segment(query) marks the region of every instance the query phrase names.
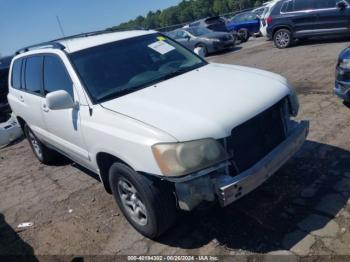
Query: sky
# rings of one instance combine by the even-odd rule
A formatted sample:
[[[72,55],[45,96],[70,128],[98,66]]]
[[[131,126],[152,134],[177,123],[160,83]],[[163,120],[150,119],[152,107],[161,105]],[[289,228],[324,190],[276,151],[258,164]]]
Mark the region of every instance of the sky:
[[[139,15],[146,15],[150,10],[154,11],[163,9],[178,4],[181,0],[79,0],[0,0],[0,52],[1,56],[10,55],[22,47],[62,37],[56,18],[56,16],[59,16],[65,35],[69,35],[104,29],[135,18]]]

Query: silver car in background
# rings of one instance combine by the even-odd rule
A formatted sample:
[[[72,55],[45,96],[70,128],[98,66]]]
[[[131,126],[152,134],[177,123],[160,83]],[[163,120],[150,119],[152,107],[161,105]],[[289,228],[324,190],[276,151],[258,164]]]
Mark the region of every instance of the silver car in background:
[[[223,32],[218,32],[212,31],[204,27],[191,27],[187,28],[183,28],[172,31],[167,33],[167,35],[179,42],[191,50],[200,49],[204,56],[208,55],[208,54],[224,50],[229,49],[235,46],[235,42],[236,38],[235,36],[229,33]]]

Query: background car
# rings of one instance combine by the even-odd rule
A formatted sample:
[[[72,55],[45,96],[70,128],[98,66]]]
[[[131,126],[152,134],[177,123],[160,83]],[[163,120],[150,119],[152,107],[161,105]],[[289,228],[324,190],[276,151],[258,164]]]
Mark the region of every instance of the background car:
[[[350,47],[348,47],[341,52],[339,56],[337,65],[336,70],[336,78],[334,90],[335,95],[336,95],[348,103],[350,102]]]
[[[9,113],[10,109],[7,99],[8,89],[8,79],[9,69],[12,58],[13,57],[5,57],[0,59],[0,116],[4,116],[4,115]]]
[[[267,18],[268,18],[273,7],[279,0],[273,0],[275,1],[266,2],[264,6],[264,10],[262,14],[260,16],[260,32],[263,37],[267,37]]]
[[[322,0],[317,1],[311,0],[284,0],[276,3],[273,7],[269,16],[266,20],[268,25],[267,28],[267,36],[273,39],[276,47],[279,48],[286,48],[290,46],[295,39],[303,39],[313,37],[343,35],[349,35],[350,31],[350,10],[349,3],[344,0]]]
[[[204,19],[198,20],[189,24],[188,23],[188,27],[204,27],[209,29],[213,31],[220,32],[230,32],[226,26],[226,22],[225,19],[219,16],[214,16],[216,17],[209,17]]]
[[[242,42],[244,42],[248,41],[249,37],[252,35],[260,32],[260,21],[256,14],[252,12],[245,12],[236,15],[230,20],[227,22],[226,26],[229,31],[237,31],[238,35],[238,36]]]
[[[201,48],[204,56],[208,55],[208,54],[227,49],[234,47],[235,43],[235,38],[232,34],[223,32],[216,32],[208,29],[204,27],[191,27],[187,28],[178,29],[168,33],[169,36],[182,44],[193,51],[196,48]]]

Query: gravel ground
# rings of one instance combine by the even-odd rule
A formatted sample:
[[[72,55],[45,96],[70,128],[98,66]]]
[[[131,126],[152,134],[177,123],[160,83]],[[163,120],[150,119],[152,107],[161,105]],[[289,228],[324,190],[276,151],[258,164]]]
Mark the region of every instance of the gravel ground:
[[[224,209],[216,207],[205,210],[198,210],[189,214],[183,214],[176,226],[158,241],[152,241],[143,237],[131,228],[121,214],[112,197],[106,193],[94,175],[66,160],[55,166],[45,166],[38,163],[31,152],[28,143],[24,140],[0,150],[0,254],[67,255],[71,256],[104,254],[123,255],[148,254],[179,255],[230,255],[235,254],[252,255],[269,254],[286,258],[290,261],[296,260],[299,256],[322,255],[350,255],[350,141],[347,136],[350,132],[350,109],[331,94],[334,80],[334,69],[339,52],[348,45],[349,39],[339,39],[335,41],[310,41],[286,50],[273,49],[272,43],[261,39],[253,39],[231,52],[212,56],[207,59],[214,62],[244,65],[268,70],[284,75],[295,86],[300,98],[301,110],[298,118],[311,120],[310,135],[302,150],[268,181],[263,186],[239,201]],[[17,229],[17,225],[23,222],[33,222],[34,226],[24,230]]]

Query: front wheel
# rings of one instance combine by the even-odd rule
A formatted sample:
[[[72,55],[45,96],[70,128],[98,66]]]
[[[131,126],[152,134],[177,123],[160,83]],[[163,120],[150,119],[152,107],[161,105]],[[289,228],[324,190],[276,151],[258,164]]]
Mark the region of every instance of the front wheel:
[[[111,166],[109,173],[109,181],[113,194],[118,205],[124,215],[131,225],[139,232],[148,238],[155,239],[168,230],[174,223],[176,219],[177,210],[176,205],[176,199],[173,193],[172,185],[164,181],[160,181],[157,177],[153,179],[136,172],[126,165],[120,163],[116,163]]]
[[[203,57],[206,57],[208,55],[208,51],[207,47],[203,44],[199,44],[195,47],[199,50],[197,52],[202,54]]]
[[[290,46],[292,42],[292,37],[291,32],[287,29],[279,29],[274,35],[274,42],[276,47],[280,49],[286,48]]]
[[[240,29],[238,32],[239,40],[240,38],[241,42],[246,42],[248,41],[250,36],[248,30],[246,29]]]

